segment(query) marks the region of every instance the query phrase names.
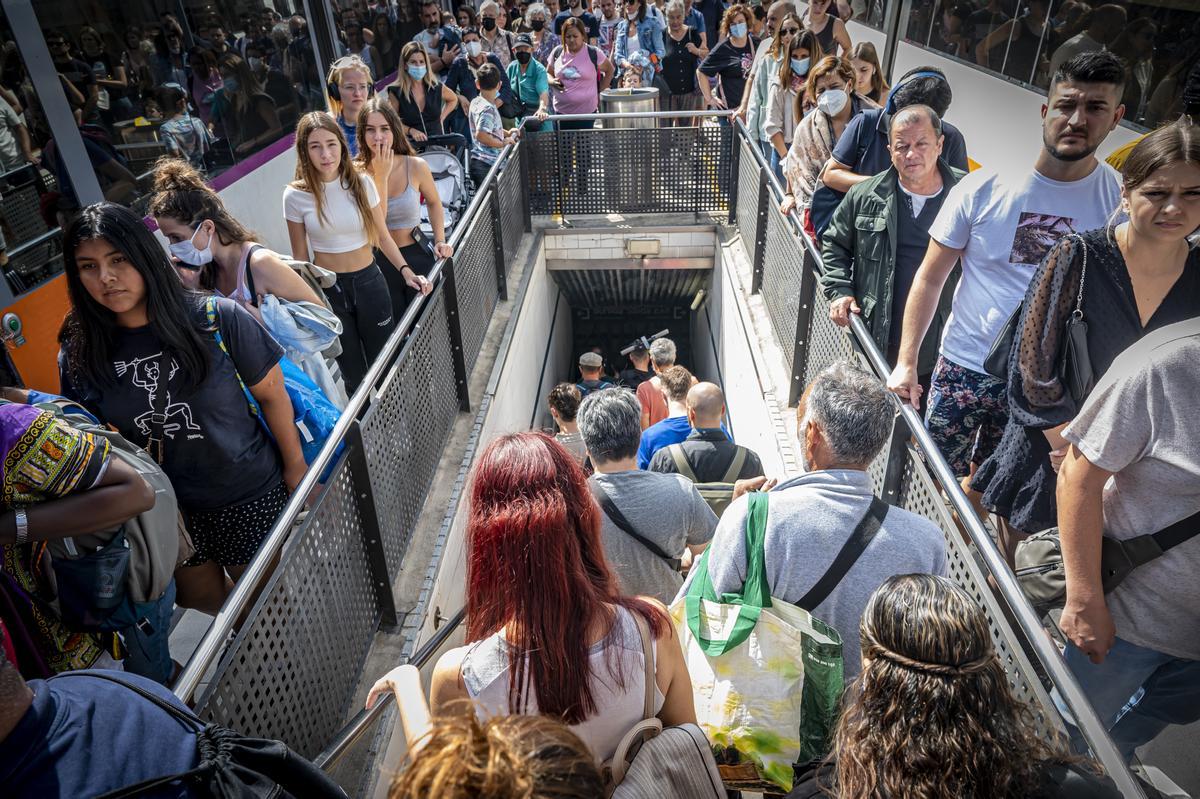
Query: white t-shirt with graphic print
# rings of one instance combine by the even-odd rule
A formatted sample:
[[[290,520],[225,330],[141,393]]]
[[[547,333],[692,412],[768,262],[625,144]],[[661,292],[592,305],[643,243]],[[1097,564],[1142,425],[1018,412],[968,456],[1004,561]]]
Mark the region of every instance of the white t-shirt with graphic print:
[[[1031,278],[1046,253],[1063,235],[1100,228],[1108,224],[1120,201],[1120,175],[1109,165],[1103,162],[1082,180],[1067,182],[1052,180],[1033,170],[1009,176],[983,169],[970,173],[951,189],[930,231],[930,237],[948,248],[963,249],[962,275],[953,299],[952,312],[941,343],[941,355],[959,365],[983,374],[983,361],[1011,313],[1022,302]]]

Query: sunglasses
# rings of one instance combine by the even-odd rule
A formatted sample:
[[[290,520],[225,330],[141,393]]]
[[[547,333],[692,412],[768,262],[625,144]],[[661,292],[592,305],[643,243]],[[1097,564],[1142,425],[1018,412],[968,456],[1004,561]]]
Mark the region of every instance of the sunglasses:
[[[625,0],[625,5],[630,6],[634,6],[639,4],[641,0]]]
[[[783,28],[781,31],[782,35],[796,35],[800,33],[800,28],[790,27],[788,28]]]

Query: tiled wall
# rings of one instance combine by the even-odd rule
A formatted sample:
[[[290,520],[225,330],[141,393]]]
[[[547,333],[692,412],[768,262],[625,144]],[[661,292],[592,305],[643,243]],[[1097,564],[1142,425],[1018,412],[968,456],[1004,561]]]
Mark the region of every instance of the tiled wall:
[[[577,228],[565,230],[547,230],[544,235],[546,261],[563,260],[594,260],[627,258],[626,241],[632,239],[658,239],[661,243],[660,252],[650,258],[684,258],[713,257],[715,241],[713,228],[680,228],[635,229],[627,228]]]

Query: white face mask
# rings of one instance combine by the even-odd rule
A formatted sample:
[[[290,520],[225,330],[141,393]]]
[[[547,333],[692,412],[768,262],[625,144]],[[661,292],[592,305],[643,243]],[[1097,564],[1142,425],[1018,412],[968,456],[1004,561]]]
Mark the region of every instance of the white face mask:
[[[839,89],[830,89],[821,94],[818,98],[817,103],[818,109],[827,115],[834,116],[841,112],[845,107],[849,99],[849,95],[845,90]]]
[[[194,244],[195,235],[200,231],[199,226],[189,240],[175,243],[169,245],[169,252],[182,263],[196,267],[201,267],[213,261],[213,254],[211,250],[212,238],[210,233],[208,243],[203,250],[197,249]]]
[[[465,46],[466,52],[469,57],[477,57],[481,52],[481,43],[477,41],[466,42]]]

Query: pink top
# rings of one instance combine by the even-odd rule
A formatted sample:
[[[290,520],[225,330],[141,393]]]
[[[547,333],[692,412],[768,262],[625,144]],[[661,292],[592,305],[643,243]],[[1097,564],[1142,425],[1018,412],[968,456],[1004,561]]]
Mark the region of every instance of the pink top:
[[[597,111],[599,104],[599,94],[597,66],[608,61],[602,50],[596,49],[597,65],[593,65],[587,46],[581,47],[577,52],[572,54],[564,46],[553,63],[555,76],[559,78],[566,88],[561,91],[554,91],[554,108],[556,113],[565,114],[590,114]]]

